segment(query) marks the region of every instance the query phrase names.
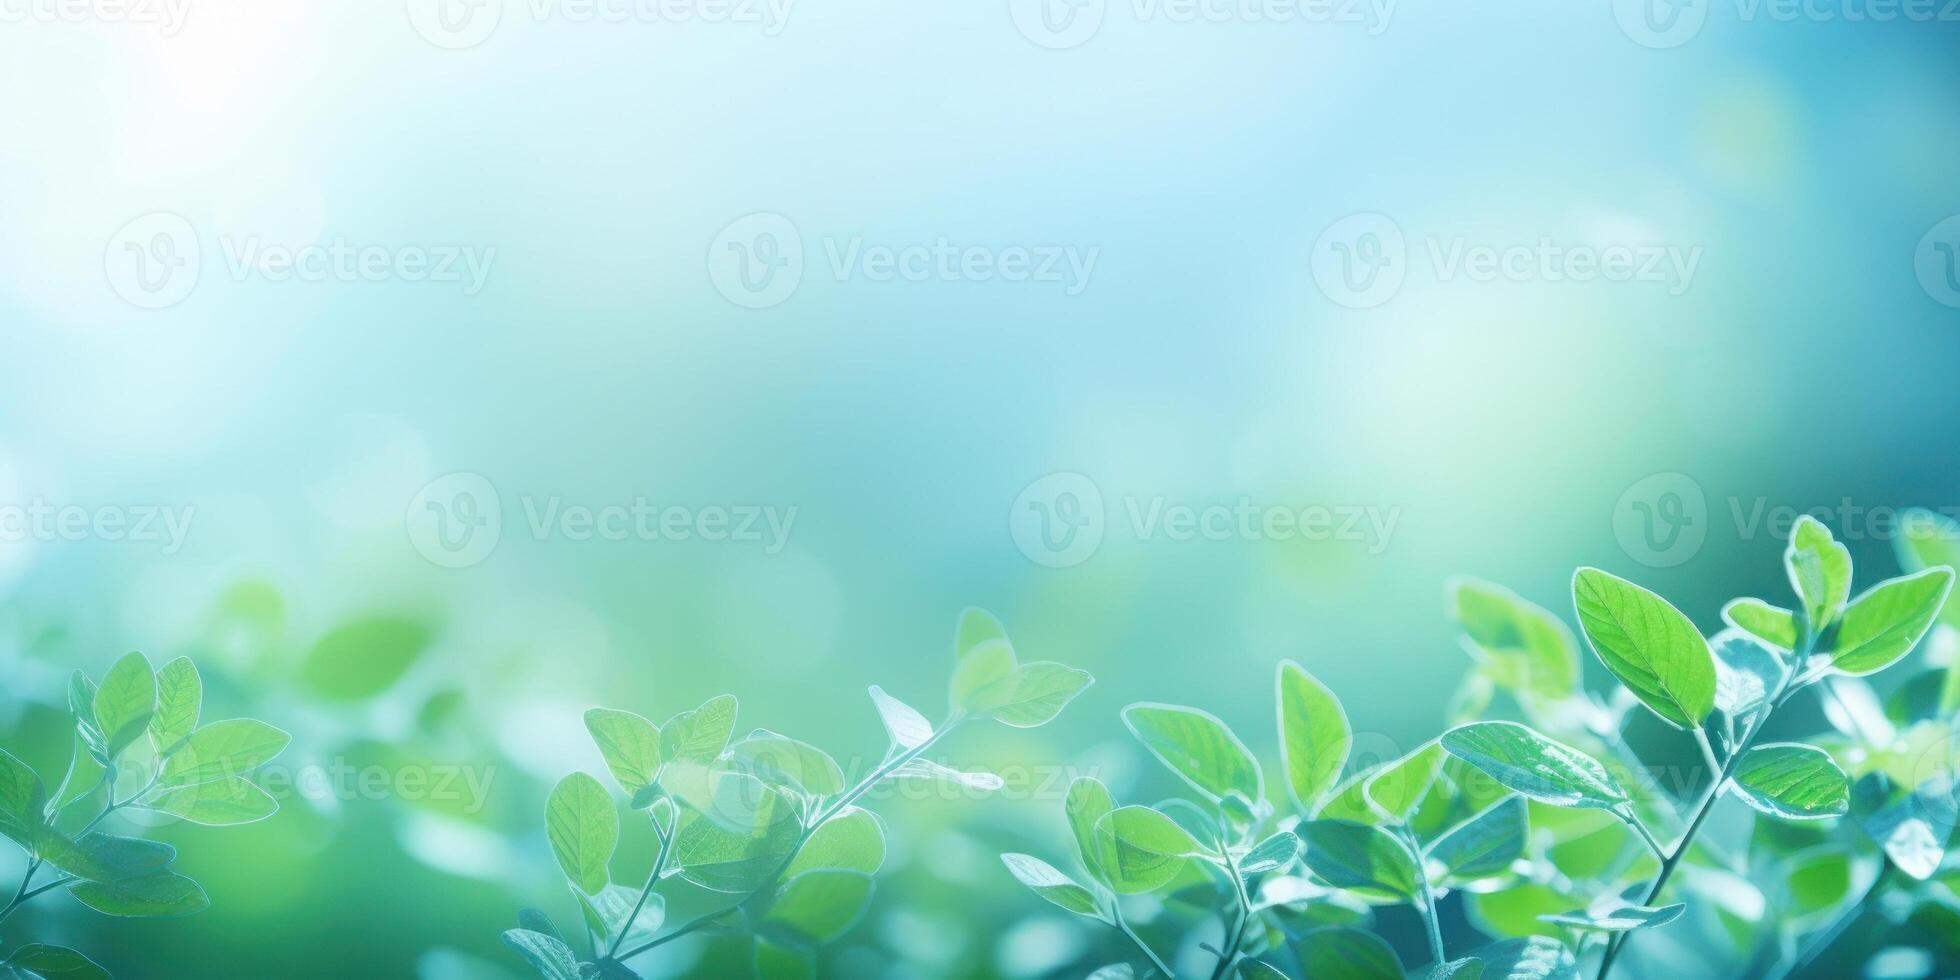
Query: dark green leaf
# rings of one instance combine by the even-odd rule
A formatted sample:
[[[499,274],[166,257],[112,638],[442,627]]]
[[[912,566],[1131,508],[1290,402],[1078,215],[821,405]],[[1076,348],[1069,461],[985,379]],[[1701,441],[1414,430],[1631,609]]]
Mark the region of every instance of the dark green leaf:
[[[6,961],[6,965],[20,968],[46,980],[110,980],[112,974],[79,952],[63,947],[37,943],[20,946]]]
[[[1305,842],[1304,860],[1308,868],[1330,885],[1372,897],[1406,900],[1417,894],[1417,869],[1414,858],[1403,843],[1392,834],[1377,827],[1336,820],[1303,821],[1294,830]]]
[[[580,980],[579,963],[575,952],[561,940],[545,934],[522,929],[513,929],[502,933],[502,940],[539,973],[544,980]]]
[[[1341,927],[1327,927],[1308,931],[1301,937],[1299,947],[1300,959],[1305,976],[1320,980],[1404,980],[1403,965],[1391,947],[1381,938],[1363,930]]]
[[[1430,847],[1428,857],[1440,863],[1445,870],[1445,880],[1454,883],[1474,881],[1505,874],[1524,853],[1528,829],[1527,806],[1523,797],[1513,795],[1465,821],[1445,834]]]
[[[808,952],[759,936],[755,940],[753,961],[757,980],[815,980],[816,972],[813,957]]]

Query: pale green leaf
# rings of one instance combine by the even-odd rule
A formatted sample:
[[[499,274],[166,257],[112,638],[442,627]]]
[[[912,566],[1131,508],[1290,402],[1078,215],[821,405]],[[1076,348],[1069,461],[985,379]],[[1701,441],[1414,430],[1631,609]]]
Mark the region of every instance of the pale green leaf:
[[[1007,868],[1019,881],[1045,900],[1065,910],[1091,918],[1104,918],[1093,893],[1057,869],[1033,856],[1017,853],[1004,853],[1000,857]]]
[[[1880,671],[1901,659],[1918,644],[1946,603],[1955,575],[1951,569],[1940,567],[1885,581],[1864,593],[1847,607],[1837,632],[1835,650],[1829,655],[1832,668],[1846,675],[1861,676]]]
[[[596,894],[610,883],[609,863],[618,843],[620,830],[619,815],[614,799],[596,779],[582,772],[569,775],[560,781],[550,795],[546,809],[547,836],[560,867],[568,880],[588,895]]]
[[[1578,980],[1579,974],[1573,954],[1564,943],[1544,935],[1501,941],[1478,949],[1474,954],[1484,962],[1483,979],[1488,980]]]
[[[1849,786],[1847,776],[1826,752],[1813,746],[1795,743],[1778,743],[1759,746],[1749,750],[1736,767],[1731,784],[1743,800],[1761,812],[1786,820],[1818,819],[1843,815],[1848,812]]]
[[[806,743],[759,728],[731,747],[732,763],[767,783],[779,786],[788,785],[818,797],[842,791],[845,787],[845,775],[830,755]]]
[[[793,805],[777,791],[757,783],[759,797],[748,809],[749,823],[736,828],[715,820],[691,815],[682,824],[674,845],[674,859],[690,882],[716,891],[742,893],[758,886],[788,860],[802,832]]]
[[[1015,667],[1011,673],[972,692],[961,707],[977,717],[989,717],[1012,727],[1031,728],[1046,724],[1094,681],[1086,671],[1051,662],[1036,662]]]
[[[1937,567],[1960,569],[1960,524],[1945,515],[1922,509],[1908,510],[1901,516],[1898,535],[1895,542],[1901,566],[1909,573]],[[1949,601],[1942,610],[1942,621],[1960,629],[1960,604]]]
[[[1302,843],[1296,834],[1286,831],[1279,831],[1252,847],[1238,860],[1239,870],[1242,875],[1259,874],[1283,868],[1293,862],[1299,855]]]
[[[1743,598],[1730,601],[1722,610],[1723,619],[1730,625],[1769,644],[1772,648],[1786,652],[1795,650],[1800,642],[1798,620],[1793,612],[1753,598]]]
[[[33,840],[42,822],[42,812],[46,791],[44,785],[33,769],[10,753],[0,749],[0,834],[26,846]]]
[[[212,723],[196,730],[167,760],[158,781],[161,786],[181,786],[245,775],[275,757],[287,747],[291,740],[290,735],[274,727],[253,719],[234,719]]]
[[[1540,802],[1559,807],[1618,809],[1630,802],[1626,790],[1599,762],[1582,752],[1552,740],[1521,724],[1494,720],[1463,726],[1445,734],[1441,741],[1445,749],[1508,788]]]
[[[1899,869],[1918,881],[1928,880],[1940,869],[1960,816],[1955,788],[1950,776],[1937,776],[1913,788],[1899,786],[1882,773],[1870,773],[1853,786],[1850,808],[1859,824]]]
[[[1548,923],[1585,932],[1616,933],[1659,927],[1679,918],[1686,909],[1686,904],[1678,903],[1660,907],[1647,907],[1624,902],[1617,899],[1610,899],[1585,910],[1540,916],[1541,920]]]
[[[697,708],[679,713],[659,728],[659,747],[663,761],[680,760],[704,765],[714,762],[726,747],[733,732],[738,708],[737,699],[731,695],[720,695],[709,700]]]
[[[1107,883],[1101,868],[1105,855],[1095,833],[1096,824],[1104,815],[1115,809],[1114,797],[1100,781],[1092,777],[1079,777],[1072,781],[1064,800],[1064,812],[1076,845],[1078,858],[1087,872],[1099,881]]]
[[[431,644],[432,632],[423,624],[405,618],[382,616],[349,622],[330,631],[315,643],[300,667],[300,682],[316,696],[331,701],[359,701],[372,697],[395,685],[424,654]]]
[[[785,872],[785,877],[793,877],[805,871],[824,869],[857,871],[866,874],[875,874],[883,865],[887,851],[884,831],[877,817],[868,811],[852,807],[827,820],[813,832]]]
[[[202,706],[202,680],[194,664],[189,658],[180,657],[170,662],[157,672],[157,708],[148,727],[153,743],[159,755],[167,755],[196,730]]]
[[[1548,610],[1527,601],[1502,586],[1468,577],[1457,577],[1446,586],[1450,608],[1473,652],[1504,687],[1525,697],[1557,702],[1577,693],[1580,674],[1577,642],[1566,625]]]
[[[1759,709],[1784,681],[1786,670],[1783,659],[1770,647],[1741,629],[1730,629],[1716,635],[1710,642],[1716,656],[1717,680],[1716,707],[1732,718],[1744,717]]]
[[[1184,866],[1186,859],[1202,853],[1202,847],[1184,828],[1162,813],[1144,806],[1123,806],[1105,813],[1096,823],[1097,848],[1106,882],[1119,894],[1138,894],[1151,891],[1169,882]]]
[[[999,776],[987,772],[955,769],[927,759],[919,758],[910,760],[891,773],[890,778],[901,781],[920,781],[930,783],[939,783],[984,793],[996,792],[1003,788],[1004,782]]]
[[[145,800],[144,805],[156,811],[173,815],[195,824],[214,827],[243,825],[266,819],[277,813],[278,804],[266,791],[242,777],[234,776],[164,789]]]
[[[806,943],[829,943],[839,938],[856,923],[869,903],[873,888],[873,878],[859,872],[836,870],[817,870],[804,873],[789,881],[778,893],[763,918],[762,928],[768,933],[789,936]]]
[[[1363,797],[1378,816],[1387,822],[1398,823],[1405,821],[1429,792],[1440,772],[1445,754],[1439,742],[1433,739],[1400,758],[1375,769],[1362,782]]]
[[[1346,714],[1333,692],[1298,665],[1289,661],[1280,663],[1276,681],[1281,756],[1290,791],[1297,807],[1304,813],[1312,812],[1324,795],[1337,782],[1351,750],[1353,736]]]
[[[1800,598],[1808,621],[1813,630],[1820,633],[1833,622],[1848,600],[1852,577],[1852,561],[1848,550],[1832,536],[1827,527],[1810,515],[1800,516],[1793,529],[1784,559],[1787,573],[1793,589]]]
[[[903,749],[917,748],[933,736],[933,726],[919,712],[883,691],[880,687],[874,685],[869,688],[870,695],[892,742]]]
[[[1573,588],[1576,611],[1588,639],[1606,667],[1658,716],[1678,728],[1690,729],[1704,722],[1714,706],[1715,672],[1712,653],[1700,632],[1686,616],[1659,596],[1631,582],[1594,568],[1582,568],[1575,574]]]
[[[654,782],[662,762],[659,730],[650,720],[629,711],[594,707],[583,714],[585,725],[615,781],[626,794],[632,797]]]
[[[526,929],[513,929],[502,933],[502,940],[539,973],[544,980],[580,980],[579,962],[576,953],[560,939]]]
[[[107,754],[112,758],[145,733],[156,708],[156,678],[147,660],[139,653],[131,653],[118,660],[110,669],[94,696],[93,715],[98,730],[103,733]]]
[[[1263,799],[1263,784],[1259,768],[1249,749],[1218,718],[1199,709],[1171,705],[1141,703],[1127,706],[1121,714],[1126,725],[1153,755],[1197,790],[1215,801],[1234,791],[1252,800]]]

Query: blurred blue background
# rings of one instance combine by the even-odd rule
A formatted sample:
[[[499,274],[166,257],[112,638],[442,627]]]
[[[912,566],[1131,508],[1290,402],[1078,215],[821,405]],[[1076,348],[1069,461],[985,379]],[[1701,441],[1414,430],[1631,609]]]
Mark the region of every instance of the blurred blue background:
[[[1462,663],[1441,605],[1447,575],[1479,574],[1560,612],[1573,566],[1597,564],[1669,594],[1710,629],[1723,599],[1776,586],[1781,516],[1819,507],[1872,577],[1894,567],[1878,509],[1960,507],[1960,290],[1960,86],[1954,21],[1821,18],[1703,0],[1658,34],[1638,3],[1416,4],[1345,16],[1219,3],[1193,22],[1139,0],[1070,7],[796,0],[786,12],[584,19],[564,0],[306,5],[190,0],[179,21],[21,16],[0,24],[0,326],[0,506],[0,730],[28,731],[74,665],[97,671],[126,649],[212,659],[234,673],[233,708],[291,724],[318,759],[397,747],[498,770],[478,813],[304,805],[243,836],[264,860],[207,867],[215,908],[199,920],[139,927],[159,945],[222,942],[244,963],[269,963],[358,927],[365,946],[319,975],[484,975],[509,910],[552,888],[538,787],[595,759],[578,712],[601,701],[661,718],[724,690],[740,694],[744,721],[821,742],[844,758],[881,749],[868,683],[937,711],[958,610],[978,604],[1001,616],[1024,656],[1084,666],[1099,682],[1053,727],[964,737],[950,757],[995,768],[1040,760],[1125,774],[1117,708],[1143,698],[1207,705],[1272,757],[1271,669],[1293,657],[1340,691],[1358,728],[1411,742],[1433,735]],[[1017,895],[966,910],[957,889],[1002,877],[976,836],[1043,836],[1059,828],[1053,795],[954,806],[894,804],[918,830],[896,846],[959,855],[905,868],[841,962],[902,975],[1038,973],[1062,942]],[[324,705],[291,680],[313,642],[340,623],[384,614],[427,625],[428,645],[370,696]],[[529,520],[543,508],[631,506],[640,498],[687,515],[765,507],[794,522],[781,540],[591,540]],[[1325,507],[1336,522],[1314,533],[1177,535],[1132,516],[1241,508],[1256,516]],[[188,515],[181,542],[33,523],[33,507]],[[336,247],[380,256],[293,276],[263,250]],[[960,259],[883,276],[872,255],[944,244]],[[1538,263],[1546,248],[1632,269],[1554,276]],[[1518,248],[1508,269],[1481,277],[1451,258]],[[494,512],[502,527],[456,552],[461,516]],[[414,901],[415,922],[360,905]],[[1004,272],[1024,255],[1056,276]]]

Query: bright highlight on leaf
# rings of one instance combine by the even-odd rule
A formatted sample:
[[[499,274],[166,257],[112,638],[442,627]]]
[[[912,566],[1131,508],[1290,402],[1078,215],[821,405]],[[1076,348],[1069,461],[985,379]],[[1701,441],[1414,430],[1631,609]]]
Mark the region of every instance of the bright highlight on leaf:
[[[1145,703],[1131,705],[1123,710],[1123,720],[1138,740],[1163,764],[1213,801],[1235,792],[1255,801],[1263,797],[1263,785],[1259,767],[1246,746],[1218,718],[1198,709],[1171,705]]]
[[[1586,635],[1601,660],[1618,679],[1660,717],[1676,727],[1686,729],[1700,725],[1714,708],[1715,670],[1709,647],[1692,622],[1664,599],[1641,587],[1595,568],[1581,568],[1573,581],[1575,608]]]
[[[1288,661],[1280,664],[1276,685],[1281,757],[1293,799],[1302,812],[1312,812],[1323,796],[1335,785],[1351,751],[1352,736],[1349,722],[1335,694],[1298,665]]]
[[[1760,745],[1749,750],[1742,758],[1734,773],[1732,785],[1745,802],[1764,813],[1787,820],[1819,819],[1843,815],[1848,811],[1850,789],[1846,775],[1826,752],[1813,746],[1793,743]]]
[[[1629,803],[1629,795],[1616,779],[1590,756],[1545,737],[1522,724],[1497,721],[1465,725],[1443,735],[1441,742],[1445,749],[1508,788],[1540,802],[1559,807],[1617,809]]]

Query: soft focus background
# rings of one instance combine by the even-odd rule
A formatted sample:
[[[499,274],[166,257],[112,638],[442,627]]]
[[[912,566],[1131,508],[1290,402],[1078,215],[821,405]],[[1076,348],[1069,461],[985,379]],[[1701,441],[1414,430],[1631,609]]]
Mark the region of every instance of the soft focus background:
[[[1027,976],[1067,968],[1100,942],[1018,890],[992,855],[1059,845],[1059,772],[1096,769],[1122,791],[1144,777],[1115,713],[1134,699],[1207,705],[1272,758],[1272,667],[1293,657],[1340,691],[1358,728],[1406,745],[1434,735],[1463,661],[1441,607],[1446,576],[1472,572],[1562,612],[1572,567],[1592,563],[1651,585],[1711,629],[1724,598],[1780,588],[1780,536],[1795,511],[1819,509],[1872,578],[1892,570],[1889,508],[1960,508],[1960,266],[1960,22],[1863,17],[1874,4],[1843,0],[1779,20],[1767,5],[1576,2],[1356,5],[1354,18],[1219,0],[1194,22],[1144,0],[1066,5],[799,0],[780,6],[618,5],[609,20],[563,0],[269,4],[248,0],[158,0],[140,10],[0,3],[0,738],[45,769],[60,765],[63,677],[134,649],[204,665],[215,717],[248,712],[296,731],[291,767],[469,775],[448,796],[390,786],[290,792],[278,818],[237,833],[166,827],[215,907],[185,922],[108,923],[50,901],[8,925],[74,941],[128,977],[193,977],[215,955],[237,976],[498,977],[517,966],[495,940],[522,903],[567,910],[542,832],[542,792],[569,769],[598,766],[578,715],[599,702],[662,718],[724,690],[740,695],[743,721],[811,740],[860,765],[884,747],[867,684],[937,712],[960,608],[998,613],[1025,656],[1084,666],[1099,682],[1050,728],[965,733],[945,758],[1027,776],[997,800],[883,802],[897,849],[872,915],[828,961],[839,976]],[[787,534],[589,539],[553,516],[644,501],[686,518],[765,507]],[[1636,257],[1628,275],[1547,275],[1538,253]],[[688,940],[665,963],[673,974],[736,969],[738,948]],[[886,276],[877,251],[944,243],[963,258]],[[277,250],[338,246],[370,255],[290,276]],[[1269,535],[1262,515],[1320,507],[1332,524]],[[1485,276],[1452,258],[1518,246],[1533,254]],[[1210,509],[1217,534],[1177,535],[1154,517]],[[350,627],[372,640],[351,657],[332,638]],[[983,274],[1024,254],[1037,275]]]

